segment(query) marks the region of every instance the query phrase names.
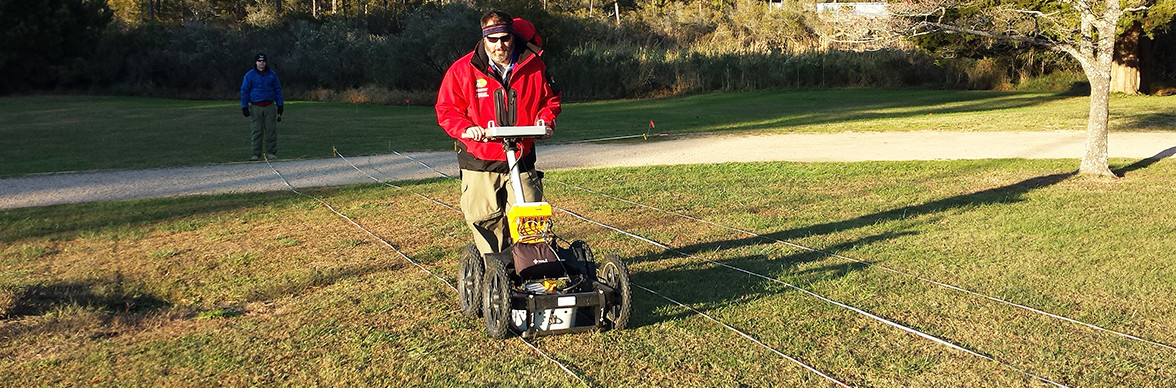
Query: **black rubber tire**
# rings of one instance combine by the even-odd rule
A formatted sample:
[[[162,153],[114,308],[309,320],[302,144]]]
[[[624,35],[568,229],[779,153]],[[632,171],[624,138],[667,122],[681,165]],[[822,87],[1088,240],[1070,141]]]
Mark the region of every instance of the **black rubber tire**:
[[[459,261],[458,298],[460,312],[465,316],[476,317],[482,316],[482,300],[484,269],[483,259],[477,248],[471,244],[463,248]]]
[[[487,336],[497,339],[506,339],[511,321],[509,278],[504,265],[500,260],[486,260],[484,280],[483,302],[482,307]]]
[[[600,282],[616,290],[617,294],[614,302],[605,308],[604,319],[611,324],[611,328],[618,330],[625,329],[629,322],[631,313],[631,289],[628,269],[619,256],[610,253],[604,259],[597,272]]]
[[[594,262],[594,258],[591,249],[587,243],[581,240],[574,240],[568,247],[573,250],[578,260],[586,262]]]
[[[576,240],[571,243],[569,247],[572,250],[578,261],[582,262],[583,270],[583,275],[590,279],[596,278],[596,265],[592,250],[587,243],[581,240]]]

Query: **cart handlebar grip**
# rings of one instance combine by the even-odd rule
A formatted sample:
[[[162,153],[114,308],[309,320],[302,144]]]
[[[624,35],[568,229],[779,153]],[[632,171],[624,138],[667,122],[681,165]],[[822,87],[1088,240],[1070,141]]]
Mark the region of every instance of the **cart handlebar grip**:
[[[498,127],[493,121],[489,122],[487,128],[477,127],[484,131],[484,137],[487,139],[494,139],[500,137],[542,137],[546,135],[546,122],[540,118],[533,127]],[[468,129],[475,127],[471,126],[459,136],[464,139],[476,139],[468,133]],[[537,128],[545,128],[544,134],[537,133]],[[505,136],[501,135],[505,132]],[[520,132],[513,132],[516,130]],[[500,136],[493,136],[497,134]]]

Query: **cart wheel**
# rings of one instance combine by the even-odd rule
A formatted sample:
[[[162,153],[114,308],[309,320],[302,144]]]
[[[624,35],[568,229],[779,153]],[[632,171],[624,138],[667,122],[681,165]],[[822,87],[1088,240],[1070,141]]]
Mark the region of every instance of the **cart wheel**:
[[[471,244],[466,246],[463,250],[459,262],[459,273],[458,300],[461,313],[466,316],[482,316],[482,311],[481,307],[482,301],[482,284],[484,269],[482,256],[475,246]]]
[[[617,294],[613,304],[606,307],[604,316],[612,325],[612,329],[624,329],[629,322],[631,310],[631,292],[629,274],[626,266],[616,254],[608,254],[597,272],[600,277],[598,281],[616,290]]]
[[[577,259],[583,266],[584,275],[591,279],[596,278],[596,266],[594,257],[591,249],[587,243],[581,240],[576,240],[571,243],[569,247],[573,252]]]
[[[492,338],[505,339],[511,321],[509,279],[503,263],[499,260],[491,259],[486,261],[484,280],[483,302],[482,307],[487,335]]]
[[[594,262],[593,254],[588,244],[581,240],[574,240],[569,246],[570,249],[572,249],[577,259],[584,262]]]

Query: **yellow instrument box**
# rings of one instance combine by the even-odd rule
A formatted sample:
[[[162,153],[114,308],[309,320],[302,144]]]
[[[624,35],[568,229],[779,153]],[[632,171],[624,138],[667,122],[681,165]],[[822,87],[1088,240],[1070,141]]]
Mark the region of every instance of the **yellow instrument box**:
[[[514,204],[507,213],[511,236],[515,243],[541,243],[550,232],[552,212],[550,204],[546,202],[526,202]]]

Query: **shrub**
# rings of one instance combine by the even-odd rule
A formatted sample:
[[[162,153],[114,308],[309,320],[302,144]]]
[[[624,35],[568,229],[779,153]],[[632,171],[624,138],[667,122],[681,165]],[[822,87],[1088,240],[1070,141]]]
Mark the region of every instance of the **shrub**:
[[[113,15],[102,0],[0,0],[0,75],[0,93],[29,88],[50,89],[84,82],[77,73],[76,67],[82,64],[92,52]]]
[[[1088,82],[1084,74],[1080,72],[1068,71],[1059,71],[1039,76],[1028,78],[1017,85],[1017,90],[1025,91],[1046,92],[1069,92],[1077,88],[1088,88]]]
[[[766,13],[765,3],[748,0],[697,3],[668,0],[638,0],[619,22],[610,15],[552,1],[550,13],[539,2],[496,0],[486,4],[463,2],[394,3],[373,12],[351,17],[340,13],[313,19],[300,8],[280,16],[258,6],[227,13],[237,18],[233,23],[197,18],[182,25],[153,22],[136,23],[106,30],[91,60],[74,60],[50,72],[57,86],[75,87],[92,92],[190,98],[235,99],[242,76],[252,65],[252,55],[262,51],[270,55],[270,66],[280,75],[287,99],[297,99],[427,104],[432,102],[444,72],[455,60],[470,51],[478,41],[477,19],[487,7],[501,7],[533,22],[544,37],[545,61],[568,101],[676,95],[721,90],[826,87],[926,87],[1011,88],[1014,80],[1031,80],[1034,75],[1065,66],[1058,59],[1037,51],[1016,57],[938,59],[918,50],[888,49],[862,52],[818,49],[817,21],[806,5],[790,1]],[[0,4],[26,2],[30,0],[0,0]],[[94,0],[50,0],[57,3]]]

